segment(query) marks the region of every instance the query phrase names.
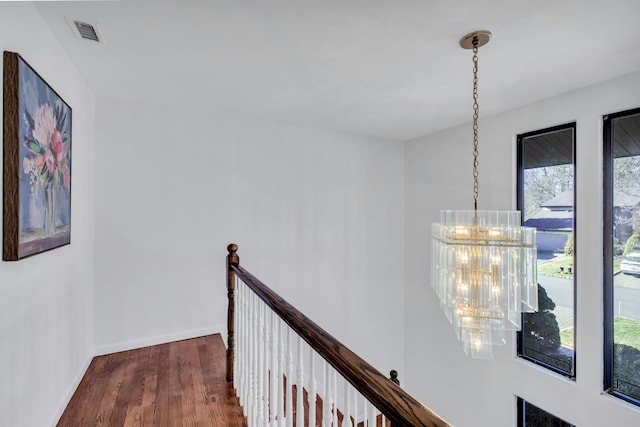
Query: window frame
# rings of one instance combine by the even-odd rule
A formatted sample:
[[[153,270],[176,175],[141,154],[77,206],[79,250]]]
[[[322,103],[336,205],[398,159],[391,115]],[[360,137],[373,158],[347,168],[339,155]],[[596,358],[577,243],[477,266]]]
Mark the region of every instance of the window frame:
[[[559,417],[545,410],[538,406],[531,403],[520,396],[516,396],[517,400],[517,427],[526,427],[526,405],[530,405],[546,413],[555,418],[559,421],[570,425],[574,427],[576,426],[570,423]]]
[[[615,390],[613,386],[614,360],[614,320],[615,316],[614,297],[614,280],[613,267],[614,263],[613,238],[613,231],[614,221],[613,216],[614,180],[613,133],[614,129],[612,125],[615,119],[617,119],[640,114],[640,107],[610,114],[603,116],[603,276],[603,360],[604,364],[603,383],[604,392],[640,407],[640,400],[627,395]]]
[[[574,121],[567,123],[558,125],[524,133],[517,135],[517,160],[516,207],[521,213],[521,222],[524,223],[524,188],[523,145],[524,139],[534,136],[538,136],[559,131],[571,129],[573,133],[572,148],[573,188],[573,237],[574,241],[573,262],[573,320],[574,338],[573,361],[573,372],[569,373],[547,363],[524,354],[523,348],[524,336],[523,334],[525,313],[522,313],[522,329],[516,332],[516,341],[517,345],[516,352],[517,357],[547,369],[571,380],[575,381],[577,369],[577,279],[578,275],[577,260],[577,245],[578,241],[577,230],[577,188],[578,184],[576,162],[577,130],[577,123]]]

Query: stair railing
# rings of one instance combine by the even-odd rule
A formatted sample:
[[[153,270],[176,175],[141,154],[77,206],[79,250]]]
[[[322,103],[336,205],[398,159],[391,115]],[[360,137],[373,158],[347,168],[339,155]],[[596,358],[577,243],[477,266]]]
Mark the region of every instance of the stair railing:
[[[236,244],[229,244],[227,260],[228,313],[227,368],[226,379],[234,384],[240,403],[244,409],[249,427],[263,426],[276,427],[310,426],[333,427],[421,426],[442,427],[450,425],[304,315],[240,265]]]

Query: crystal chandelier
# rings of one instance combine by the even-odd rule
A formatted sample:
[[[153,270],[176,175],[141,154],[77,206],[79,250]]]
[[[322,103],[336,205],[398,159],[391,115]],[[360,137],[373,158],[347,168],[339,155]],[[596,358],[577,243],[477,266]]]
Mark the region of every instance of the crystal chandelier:
[[[522,312],[533,312],[537,310],[536,228],[520,226],[521,216],[519,211],[494,211],[478,210],[478,49],[490,40],[490,31],[477,31],[464,36],[460,41],[461,47],[473,50],[473,186],[474,210],[442,210],[439,223],[432,223],[432,285],[440,300],[441,307],[454,328],[466,354],[474,358],[491,358],[493,346],[505,344],[505,331],[521,330]]]

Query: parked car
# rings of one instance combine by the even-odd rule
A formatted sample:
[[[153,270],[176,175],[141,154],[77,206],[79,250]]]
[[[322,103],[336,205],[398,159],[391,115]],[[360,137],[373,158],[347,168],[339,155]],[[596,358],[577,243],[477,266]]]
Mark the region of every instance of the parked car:
[[[640,276],[640,252],[632,252],[623,258],[620,264],[620,269],[623,273],[638,276]]]

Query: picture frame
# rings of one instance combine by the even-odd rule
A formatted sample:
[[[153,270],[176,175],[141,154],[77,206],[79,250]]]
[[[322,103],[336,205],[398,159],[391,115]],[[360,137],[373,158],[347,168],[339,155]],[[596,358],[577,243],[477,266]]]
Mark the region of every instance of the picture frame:
[[[71,155],[72,109],[52,87],[17,53],[5,51],[3,57],[4,72],[3,77],[3,191],[3,261],[14,261],[70,244],[71,220]]]

